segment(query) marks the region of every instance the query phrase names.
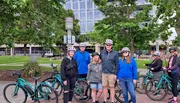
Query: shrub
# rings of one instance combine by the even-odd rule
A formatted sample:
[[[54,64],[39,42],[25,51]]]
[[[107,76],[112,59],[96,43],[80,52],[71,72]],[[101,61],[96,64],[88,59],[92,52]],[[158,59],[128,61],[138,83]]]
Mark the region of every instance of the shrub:
[[[41,76],[42,70],[38,63],[39,62],[35,62],[29,61],[28,62],[24,64],[24,69],[25,69],[22,74],[23,77],[36,77],[34,76],[38,77],[36,76]]]

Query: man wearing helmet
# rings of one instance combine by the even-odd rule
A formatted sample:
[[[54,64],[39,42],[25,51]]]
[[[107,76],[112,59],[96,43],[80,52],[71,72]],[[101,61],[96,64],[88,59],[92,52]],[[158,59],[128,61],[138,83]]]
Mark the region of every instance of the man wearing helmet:
[[[75,87],[75,85],[78,75],[78,69],[76,61],[73,57],[76,50],[74,47],[68,47],[67,52],[68,50],[68,52],[67,56],[63,58],[61,65],[61,77],[63,81],[64,85],[64,90],[63,99],[64,103],[71,103],[73,95],[73,91]]]
[[[104,103],[107,103],[107,97],[108,91],[108,87],[110,88],[111,96],[110,96],[111,98],[111,102],[114,103],[115,101],[114,102],[115,88],[114,90],[116,78],[118,66],[118,53],[116,51],[112,50],[113,41],[109,39],[106,39],[105,44],[105,48],[102,52],[101,50],[100,58],[102,59],[102,81],[103,91],[104,99]]]
[[[79,47],[80,50],[75,53],[74,57],[77,62],[78,66],[78,76],[79,74],[78,78],[86,78],[87,77],[88,69],[88,65],[90,62],[90,54],[89,53],[85,51],[86,47],[85,43],[81,43],[80,42]]]
[[[148,65],[148,67],[153,73],[153,80],[154,80],[158,81],[162,74],[162,68],[163,62],[160,57],[160,52],[159,51],[155,51],[152,56],[153,56],[153,62],[152,60],[151,64],[145,64],[147,67]]]

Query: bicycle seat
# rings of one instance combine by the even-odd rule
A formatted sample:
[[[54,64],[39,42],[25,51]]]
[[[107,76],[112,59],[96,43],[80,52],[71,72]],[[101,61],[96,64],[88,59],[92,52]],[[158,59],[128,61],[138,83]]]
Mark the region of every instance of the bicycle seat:
[[[41,77],[33,77],[33,78],[35,81],[41,79]]]

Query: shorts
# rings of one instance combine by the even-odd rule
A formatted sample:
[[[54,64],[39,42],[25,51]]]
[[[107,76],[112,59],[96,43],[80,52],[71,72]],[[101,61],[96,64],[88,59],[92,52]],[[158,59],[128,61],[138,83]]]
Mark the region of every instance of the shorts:
[[[108,74],[102,73],[102,86],[108,86],[112,88],[116,86],[115,85],[116,79],[114,78],[114,74]]]
[[[91,89],[102,90],[102,84],[100,83],[90,83],[90,87]]]

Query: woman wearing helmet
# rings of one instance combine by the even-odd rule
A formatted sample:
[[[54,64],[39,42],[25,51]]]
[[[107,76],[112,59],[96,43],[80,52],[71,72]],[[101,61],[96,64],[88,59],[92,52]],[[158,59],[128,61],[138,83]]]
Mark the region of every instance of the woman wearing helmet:
[[[135,85],[136,84],[137,76],[137,67],[135,59],[130,56],[130,49],[126,47],[124,47],[124,49],[123,47],[121,51],[122,53],[122,59],[119,60],[118,73],[118,78],[120,82],[121,88],[122,86],[124,101],[125,99],[125,103],[129,103],[128,100],[128,92],[129,92],[133,103],[136,103]]]
[[[92,96],[91,94],[93,102],[94,103],[99,103],[98,101],[100,96],[102,93],[102,68],[101,61],[99,53],[95,52],[93,53],[92,54],[92,61],[89,65],[88,74],[87,76],[88,84],[90,84],[90,88],[93,90],[91,92]]]
[[[160,52],[159,51],[155,51],[152,56],[153,56],[153,61],[149,64],[145,64],[147,67],[148,65],[148,67],[153,73],[153,80],[158,81],[162,74],[162,68],[163,62],[160,57]]]
[[[71,103],[73,95],[73,91],[75,87],[75,83],[77,79],[78,75],[78,69],[77,64],[74,58],[73,57],[76,50],[74,47],[70,47],[67,49],[68,53],[67,56],[63,58],[61,65],[61,77],[63,81],[64,85],[64,90],[63,99],[64,103]]]
[[[169,76],[171,77],[172,87],[173,99],[169,102],[167,103],[178,103],[177,100],[178,91],[177,87],[179,79],[178,72],[179,72],[179,68],[178,65],[179,67],[179,62],[180,62],[178,57],[177,54],[177,48],[175,47],[171,47],[169,50],[169,51],[171,54],[171,55],[168,62],[168,66],[166,67],[168,71]]]

